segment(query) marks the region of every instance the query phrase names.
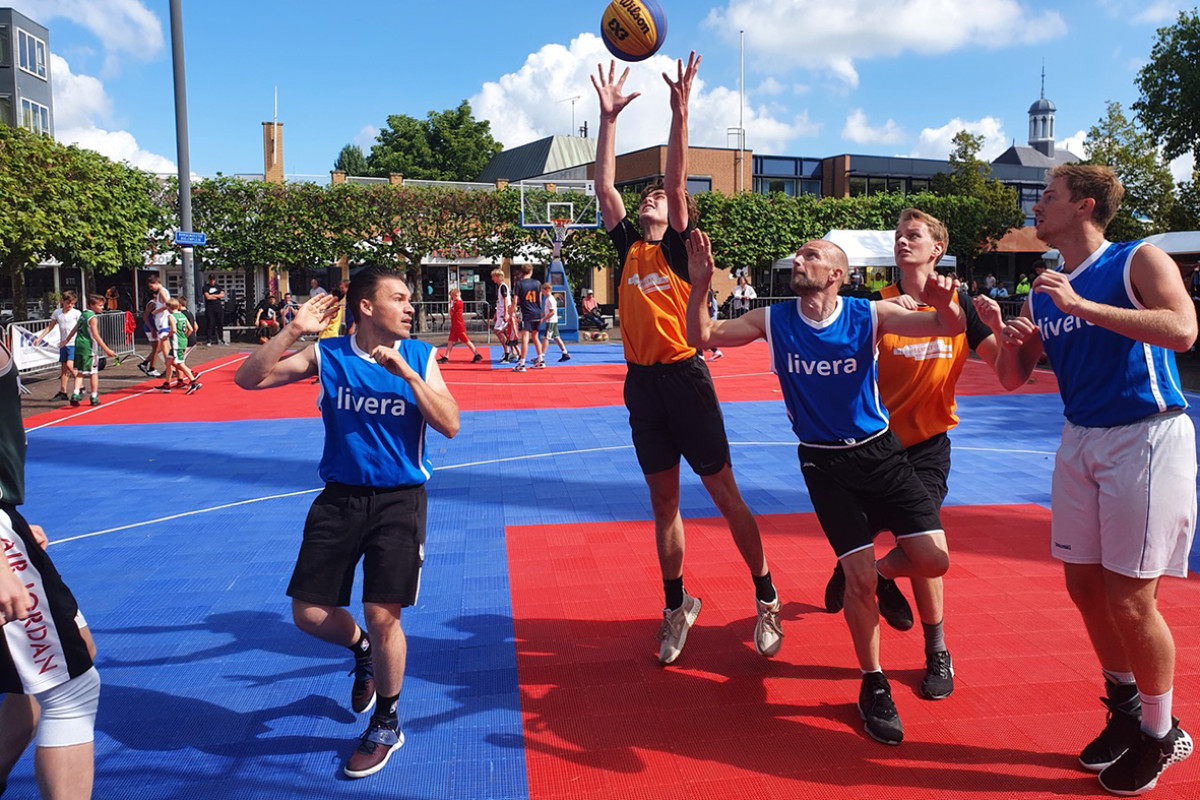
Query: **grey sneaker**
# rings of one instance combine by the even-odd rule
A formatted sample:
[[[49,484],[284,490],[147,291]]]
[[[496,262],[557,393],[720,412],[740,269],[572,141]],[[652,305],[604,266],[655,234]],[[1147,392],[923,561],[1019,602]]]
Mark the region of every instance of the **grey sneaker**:
[[[1099,774],[1099,782],[1106,791],[1115,794],[1129,796],[1141,794],[1154,788],[1161,773],[1169,766],[1182,761],[1192,754],[1193,742],[1189,734],[1179,728],[1177,718],[1167,735],[1161,739],[1157,739],[1139,730],[1139,736],[1122,755]]]
[[[685,644],[689,629],[694,623],[701,609],[701,599],[688,595],[685,591],[682,605],[676,610],[663,609],[663,621],[657,634],[660,641],[659,661],[664,664],[672,663],[678,658]]]
[[[769,657],[775,655],[781,647],[783,635],[779,617],[781,603],[777,592],[775,600],[770,603],[765,603],[756,599],[757,619],[754,635],[756,649],[759,654]]]
[[[953,677],[954,673],[951,656],[946,650],[926,654],[926,670],[920,689],[921,694],[928,699],[933,700],[945,699],[953,693],[954,687]]]

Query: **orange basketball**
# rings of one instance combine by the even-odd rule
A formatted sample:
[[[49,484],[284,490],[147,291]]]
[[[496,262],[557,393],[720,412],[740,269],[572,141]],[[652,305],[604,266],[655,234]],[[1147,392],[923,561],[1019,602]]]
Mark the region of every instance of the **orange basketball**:
[[[606,47],[616,58],[627,61],[638,61],[646,59],[659,50],[665,40],[667,25],[665,14],[660,4],[654,0],[613,0],[607,7],[602,17],[601,30]]]

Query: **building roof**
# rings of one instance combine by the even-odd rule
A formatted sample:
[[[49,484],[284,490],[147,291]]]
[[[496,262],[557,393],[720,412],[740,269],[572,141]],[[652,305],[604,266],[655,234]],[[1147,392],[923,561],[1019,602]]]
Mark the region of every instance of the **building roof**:
[[[1028,113],[1033,114],[1052,112],[1056,110],[1055,106],[1053,102],[1043,97],[1041,97],[1030,106]]]
[[[995,164],[1006,164],[1010,165],[1048,168],[1062,164],[1080,162],[1083,158],[1065,149],[1056,149],[1054,158],[1048,157],[1033,147],[1013,145],[991,162]]]
[[[562,136],[552,136],[505,150],[493,157],[478,178],[479,182],[493,182],[497,180],[520,181],[539,177],[586,165],[596,161],[596,139]]]

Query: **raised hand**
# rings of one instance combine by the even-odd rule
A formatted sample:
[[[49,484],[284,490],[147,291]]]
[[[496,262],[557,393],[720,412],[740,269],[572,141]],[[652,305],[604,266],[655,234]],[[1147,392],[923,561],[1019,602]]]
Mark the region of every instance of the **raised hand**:
[[[304,334],[311,334],[320,333],[327,325],[337,312],[339,301],[333,294],[325,294],[311,298],[299,307],[291,323]]]
[[[939,310],[948,308],[955,298],[960,283],[954,276],[942,275],[931,272],[923,289],[924,298],[931,306]]]
[[[598,94],[602,116],[615,118],[630,102],[640,96],[641,92],[634,92],[628,95],[623,95],[623,85],[629,73],[629,67],[625,68],[619,78],[614,80],[615,74],[615,60],[611,60],[606,80],[602,63],[597,66],[599,81],[595,75],[590,78]]]
[[[1041,293],[1049,295],[1057,307],[1066,314],[1074,314],[1081,299],[1072,286],[1067,275],[1057,271],[1047,270],[1035,279],[1031,288],[1032,292]]]
[[[670,89],[670,106],[673,112],[683,112],[687,109],[693,82],[702,58],[693,51],[689,55],[686,69],[681,59],[677,60],[678,79],[673,82],[664,71],[663,78]]]
[[[1025,317],[1015,317],[1007,322],[1002,330],[999,338],[1002,346],[1019,347],[1031,336],[1039,333],[1038,329],[1032,321]]]
[[[981,320],[994,332],[999,332],[1003,327],[1003,319],[1000,307],[995,300],[985,295],[981,294],[975,296],[972,300],[975,309]]]
[[[700,286],[706,286],[710,283],[714,267],[710,238],[702,231],[694,230],[686,242],[686,251],[688,255],[689,276],[693,287]]]

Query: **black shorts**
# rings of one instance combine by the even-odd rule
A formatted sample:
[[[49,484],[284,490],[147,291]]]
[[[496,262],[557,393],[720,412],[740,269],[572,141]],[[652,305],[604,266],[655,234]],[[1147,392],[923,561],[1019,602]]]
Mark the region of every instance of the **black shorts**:
[[[48,690],[88,671],[93,664],[76,621],[77,603],[47,554],[35,541],[27,523],[12,505],[0,503],[0,558],[4,559],[15,574],[28,589],[33,599],[33,608],[27,620],[7,622],[0,631],[0,693],[35,693]],[[20,659],[14,660],[14,647],[26,650]],[[25,666],[18,669],[18,661]]]
[[[520,331],[537,332],[540,327],[540,319],[535,319],[527,320],[522,318],[520,322]]]
[[[423,563],[427,498],[424,486],[388,488],[358,487],[330,482],[314,501],[306,519],[303,540],[287,594],[297,600],[327,606],[350,606],[355,571],[359,560],[363,561],[364,583],[362,597],[364,603],[392,603],[410,607],[416,602]]]
[[[709,371],[699,355],[676,363],[647,366],[629,364],[624,387],[624,395],[636,454],[643,473],[652,474],[673,468],[683,456],[697,475],[704,476],[715,474],[732,462],[721,410]]]
[[[870,546],[879,530],[887,528],[898,538],[942,531],[937,507],[909,461],[899,441],[891,431],[886,432],[862,444],[849,448],[828,449],[800,445],[798,449],[802,472],[815,510],[824,532],[838,558]]]
[[[943,432],[905,449],[907,459],[939,511],[948,492],[948,476],[951,464],[951,444],[947,434]],[[876,531],[884,530],[888,527],[875,518],[871,518],[872,529]]]

